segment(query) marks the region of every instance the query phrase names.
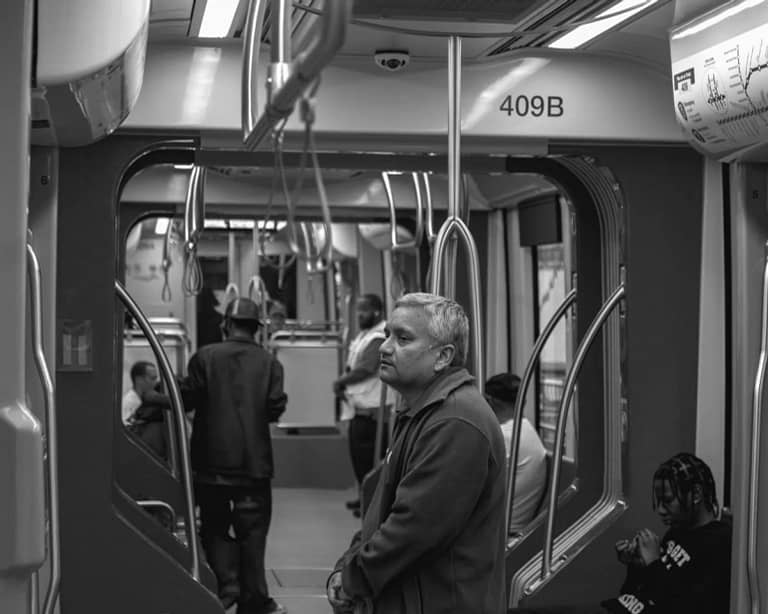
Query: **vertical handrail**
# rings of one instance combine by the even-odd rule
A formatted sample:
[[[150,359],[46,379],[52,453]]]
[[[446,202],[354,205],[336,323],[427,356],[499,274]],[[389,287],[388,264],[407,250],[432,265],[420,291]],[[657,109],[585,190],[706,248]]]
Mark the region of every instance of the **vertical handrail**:
[[[27,260],[30,289],[31,325],[31,331],[35,362],[44,393],[46,425],[49,513],[49,534],[51,569],[49,582],[43,606],[43,614],[53,614],[58,594],[60,582],[60,543],[58,470],[57,427],[54,385],[44,352],[42,322],[42,279],[39,261],[33,247],[27,242]]]
[[[509,535],[510,522],[513,505],[513,496],[516,483],[516,470],[519,454],[521,430],[521,422],[523,418],[523,410],[528,387],[532,378],[540,354],[549,338],[563,316],[574,302],[578,294],[574,287],[566,296],[547,323],[535,343],[521,380],[513,414],[513,429],[510,455],[507,461],[507,471],[508,489],[506,493],[505,507],[506,513],[506,535]]]
[[[750,469],[749,507],[747,533],[747,570],[752,614],[760,614],[761,608],[761,599],[757,555],[757,543],[758,503],[760,480],[760,452],[763,393],[768,355],[768,242],[766,242],[765,249],[762,294],[761,317],[761,346],[757,371],[755,377],[753,397],[752,438],[751,446]]]
[[[186,431],[186,422],[180,390],[167,356],[148,320],[137,304],[119,281],[115,280],[114,285],[117,296],[139,325],[150,344],[159,362],[159,367],[168,384],[168,390],[172,408],[175,417],[179,442],[181,461],[181,476],[184,493],[186,512],[186,518],[185,528],[191,555],[191,575],[198,583],[200,579],[200,565],[198,545],[196,533],[195,510],[194,499],[192,487],[192,476],[188,441]]]
[[[245,31],[243,35],[243,50],[241,100],[241,110],[242,136],[244,143],[255,128],[254,109],[259,106],[253,86],[254,67],[258,67],[260,50],[259,34],[262,30],[266,4],[266,0],[250,0],[248,4]]]
[[[564,437],[568,411],[578,375],[588,352],[606,320],[625,295],[625,285],[621,283],[603,305],[586,332],[576,351],[573,364],[567,375],[559,408],[556,437],[553,457],[552,478],[550,486],[549,501],[546,532],[542,562],[542,580],[548,579],[552,572],[552,566],[555,518],[557,509],[557,499],[562,458]]]
[[[461,37],[451,35],[449,39],[448,78],[449,76],[448,169],[449,189],[448,216],[438,232],[434,245],[431,267],[431,292],[439,295],[448,243],[454,233],[463,240],[467,254],[470,279],[471,320],[471,335],[476,383],[481,393],[484,389],[485,370],[482,343],[482,322],[479,255],[475,241],[467,225],[460,217],[461,181],[460,139],[461,133]],[[453,299],[455,292],[455,282],[456,246],[454,242],[448,255],[449,267],[446,294]]]
[[[397,238],[397,216],[396,205],[389,177],[390,173],[386,171],[382,171],[381,176],[387,198],[390,215],[390,231],[391,235],[390,244],[390,248],[392,252],[402,251],[408,249],[418,249],[422,241],[424,224],[424,216],[421,191],[418,173],[414,172],[411,173],[412,179],[414,186],[416,201],[416,227],[412,240],[402,243],[398,243]]]

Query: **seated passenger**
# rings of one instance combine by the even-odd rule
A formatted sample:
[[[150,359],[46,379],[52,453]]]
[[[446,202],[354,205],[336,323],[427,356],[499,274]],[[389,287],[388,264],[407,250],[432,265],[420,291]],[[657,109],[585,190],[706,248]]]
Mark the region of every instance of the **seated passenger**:
[[[122,420],[125,425],[129,425],[133,423],[135,419],[134,415],[136,411],[142,404],[145,395],[154,390],[158,382],[158,374],[155,365],[147,361],[138,361],[132,365],[130,372],[130,376],[132,383],[132,388],[122,397],[121,412]]]
[[[546,487],[547,479],[546,452],[536,430],[527,419],[523,417],[520,434],[520,441],[510,525],[510,532],[519,532],[533,519]],[[495,413],[500,423],[505,443],[507,460],[511,453],[511,440],[514,426],[513,413],[521,379],[512,373],[502,373],[492,377],[485,383],[485,396]]]
[[[632,539],[619,540],[615,546],[619,560],[627,566],[627,574],[618,596],[590,608],[570,606],[559,608],[510,610],[519,613],[547,613],[675,614],[679,613],[722,614],[729,612],[730,589],[731,526],[718,519],[719,511],[714,481],[710,468],[700,459],[689,453],[681,453],[664,462],[653,476],[653,504],[662,521],[669,528],[661,540],[650,528],[641,529]]]

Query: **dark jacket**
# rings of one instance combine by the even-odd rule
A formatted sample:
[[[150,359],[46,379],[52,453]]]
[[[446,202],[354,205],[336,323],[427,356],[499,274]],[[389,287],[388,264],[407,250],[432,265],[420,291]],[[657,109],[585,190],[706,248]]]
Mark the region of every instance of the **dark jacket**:
[[[464,368],[452,368],[440,376],[427,388],[414,406],[398,413],[391,447],[386,456],[377,488],[363,521],[362,531],[356,535],[350,548],[336,566],[341,571],[344,591],[359,601],[372,601],[376,614],[433,614],[446,613],[499,614],[504,612],[504,537],[505,449],[498,421]]]
[[[731,527],[722,521],[714,521],[695,529],[670,529],[664,536],[661,546],[662,557],[646,567],[634,565],[629,566],[627,576],[618,598],[603,602],[603,606],[612,613],[623,614],[641,611],[646,614],[674,614],[688,612],[699,614],[724,614],[729,611],[730,585]]]
[[[269,423],[277,421],[285,409],[287,397],[283,391],[283,367],[267,350],[250,340],[231,339],[201,348],[189,361],[187,378],[183,381],[182,390],[186,410],[195,410],[191,446],[192,465],[197,475],[220,475],[247,478],[273,478],[273,461]]]

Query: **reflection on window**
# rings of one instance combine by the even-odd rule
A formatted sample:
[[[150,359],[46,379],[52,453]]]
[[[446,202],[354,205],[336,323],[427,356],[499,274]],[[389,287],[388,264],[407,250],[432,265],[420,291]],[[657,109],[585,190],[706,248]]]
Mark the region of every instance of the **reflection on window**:
[[[558,411],[567,370],[567,329],[565,320],[561,319],[542,350],[538,374],[539,406],[539,432],[546,449],[552,452],[555,444]],[[564,248],[562,244],[536,245],[538,300],[538,320],[542,329],[563,301],[567,292]],[[566,433],[565,456],[574,457],[573,413],[570,414]]]

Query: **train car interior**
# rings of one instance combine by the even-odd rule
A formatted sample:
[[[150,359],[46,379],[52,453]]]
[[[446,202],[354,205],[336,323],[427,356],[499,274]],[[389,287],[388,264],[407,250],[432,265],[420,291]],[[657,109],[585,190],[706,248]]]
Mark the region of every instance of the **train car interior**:
[[[768,357],[768,79],[768,3],[761,0],[75,0],[6,0],[0,25],[2,86],[0,94],[0,176],[6,197],[0,235],[4,363],[0,381],[0,612],[10,614],[224,614],[216,581],[200,541],[188,439],[193,425],[178,386],[195,351],[219,337],[223,311],[232,298],[249,297],[259,306],[262,325],[256,338],[283,366],[287,408],[270,430],[274,457],[273,512],[266,554],[268,590],[289,614],[330,614],[325,582],[361,522],[344,504],[359,494],[333,382],[344,370],[350,341],[358,331],[354,305],[363,294],[379,294],[388,314],[402,294],[425,291],[454,298],[471,320],[467,367],[481,391],[488,377],[506,372],[520,376],[509,465],[516,466],[523,417],[534,427],[546,450],[546,482],[535,511],[523,526],[512,526],[514,471],[507,474],[505,580],[508,609],[596,603],[616,594],[625,576],[613,544],[647,525],[662,533],[650,486],[658,464],[679,452],[694,452],[712,468],[723,516],[732,526],[730,613],[767,614],[768,527],[758,510],[768,508],[768,472],[760,472],[768,428],[761,419]],[[131,367],[141,360],[153,363],[169,403],[149,439],[125,423],[120,402],[132,386]],[[373,464],[379,464],[394,419],[381,403]]]

